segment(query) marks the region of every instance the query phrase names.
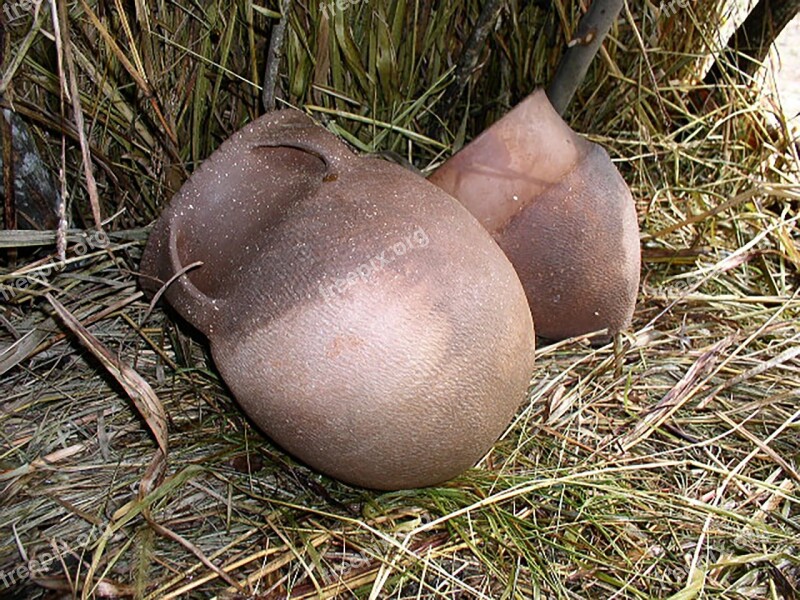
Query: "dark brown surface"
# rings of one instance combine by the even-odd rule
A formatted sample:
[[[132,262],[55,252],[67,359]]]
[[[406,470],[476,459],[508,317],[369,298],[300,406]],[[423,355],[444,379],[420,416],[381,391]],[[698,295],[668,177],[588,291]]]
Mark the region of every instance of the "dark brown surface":
[[[429,179],[459,199],[491,233],[514,265],[526,290],[538,336],[556,340],[606,329],[612,333],[628,327],[632,316],[638,288],[640,259],[638,227],[634,202],[626,185],[604,150],[575,134],[555,112],[542,91],[537,91],[445,163]]]

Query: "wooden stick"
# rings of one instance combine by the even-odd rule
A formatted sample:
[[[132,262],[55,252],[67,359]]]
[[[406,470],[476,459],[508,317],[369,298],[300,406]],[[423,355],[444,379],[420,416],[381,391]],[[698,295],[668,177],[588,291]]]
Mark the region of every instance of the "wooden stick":
[[[265,70],[264,80],[264,84],[262,92],[262,103],[265,111],[269,112],[275,109],[275,93],[277,82],[279,68],[283,53],[283,46],[289,14],[291,8],[292,0],[282,0],[281,5],[281,18],[272,28]]]
[[[562,116],[578,88],[583,80],[593,59],[621,10],[625,0],[593,0],[589,9],[580,21],[577,30],[560,62],[556,73],[546,91],[551,103],[557,112]]]

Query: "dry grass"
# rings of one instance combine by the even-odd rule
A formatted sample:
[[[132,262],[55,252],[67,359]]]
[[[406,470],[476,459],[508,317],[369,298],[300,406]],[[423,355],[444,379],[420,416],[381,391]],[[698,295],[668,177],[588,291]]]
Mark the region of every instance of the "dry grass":
[[[311,472],[264,439],[241,414],[216,373],[203,342],[159,309],[150,314],[134,278],[148,225],[192,168],[230,133],[259,112],[259,82],[271,17],[245,1],[192,4],[82,1],[68,6],[69,36],[79,103],[60,99],[59,90],[70,89],[70,69],[59,70],[47,4],[32,34],[30,15],[12,23],[4,69],[18,63],[2,105],[13,105],[37,133],[45,162],[63,170],[73,224],[64,268],[57,271],[53,235],[0,233],[0,243],[19,252],[1,271],[0,362],[0,596],[56,598],[74,596],[321,598],[796,598],[800,590],[800,244],[797,146],[787,125],[757,101],[755,89],[729,86],[708,95],[697,86],[722,7],[704,2],[703,15],[684,10],[669,18],[648,1],[626,13],[591,71],[569,116],[574,127],[607,146],[633,190],[639,208],[644,257],[642,292],[634,325],[618,347],[593,348],[580,339],[540,348],[529,402],[481,466],[438,488],[379,494],[348,487]],[[437,106],[481,2],[385,1],[359,2],[325,22],[316,3],[297,3],[291,19],[282,82],[285,100],[308,110],[363,151],[394,151],[422,168],[430,167],[552,73],[577,3],[554,2],[550,11],[528,2],[509,0],[466,100],[453,115],[438,115]],[[170,448],[166,479],[139,500],[137,493],[158,446],[114,374],[115,362],[133,368],[167,408]],[[73,107],[81,112],[109,238],[81,232],[94,226]],[[112,355],[98,361],[54,313],[45,293],[65,306]]]

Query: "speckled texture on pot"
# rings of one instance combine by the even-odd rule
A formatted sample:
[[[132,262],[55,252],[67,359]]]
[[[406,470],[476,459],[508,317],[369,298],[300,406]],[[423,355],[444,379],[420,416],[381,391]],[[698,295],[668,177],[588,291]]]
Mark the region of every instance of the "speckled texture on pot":
[[[341,480],[369,488],[394,489],[431,485],[447,480],[476,463],[502,433],[524,397],[532,370],[534,331],[524,292],[513,267],[485,230],[458,202],[419,176],[387,162],[355,156],[338,139],[296,110],[267,114],[232,136],[206,161],[175,196],[153,230],[142,261],[142,285],[151,292],[193,263],[203,262],[177,278],[164,293],[169,303],[187,320],[208,336],[218,370],[243,408],[274,441],[311,466]]]

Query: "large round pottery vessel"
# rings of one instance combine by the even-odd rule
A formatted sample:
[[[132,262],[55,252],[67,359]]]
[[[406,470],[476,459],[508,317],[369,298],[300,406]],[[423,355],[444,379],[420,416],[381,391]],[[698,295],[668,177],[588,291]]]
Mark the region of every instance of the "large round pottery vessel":
[[[602,330],[615,333],[630,325],[638,290],[640,265],[639,232],[635,207],[630,191],[604,149],[580,137],[566,124],[552,107],[544,92],[540,90],[532,94],[452,157],[430,176],[429,180],[460,200],[493,236],[514,265],[525,288],[538,335],[556,340]]]
[[[388,162],[355,156],[338,139],[297,110],[285,110],[261,117],[226,140],[177,193],[153,229],[142,262],[142,285],[151,293],[173,278],[164,295],[177,312],[209,338],[212,354],[221,375],[247,414],[278,444],[314,468],[343,481],[370,488],[397,489],[439,484],[475,464],[503,432],[525,395],[532,369],[534,330],[524,291],[511,263],[478,222],[453,198],[421,177]]]

